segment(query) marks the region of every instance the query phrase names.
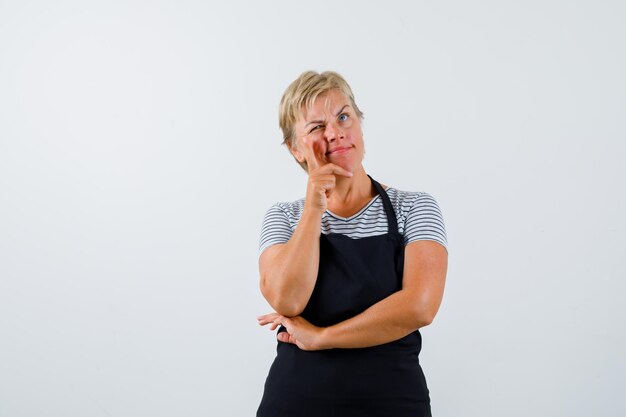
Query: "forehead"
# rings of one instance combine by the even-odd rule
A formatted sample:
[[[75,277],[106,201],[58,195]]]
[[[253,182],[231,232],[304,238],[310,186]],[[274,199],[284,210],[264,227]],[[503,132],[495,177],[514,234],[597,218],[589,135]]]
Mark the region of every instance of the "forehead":
[[[306,103],[303,107],[300,116],[300,121],[306,121],[314,119],[332,116],[344,106],[346,105],[350,105],[350,100],[341,91],[334,89],[319,95],[307,108]]]

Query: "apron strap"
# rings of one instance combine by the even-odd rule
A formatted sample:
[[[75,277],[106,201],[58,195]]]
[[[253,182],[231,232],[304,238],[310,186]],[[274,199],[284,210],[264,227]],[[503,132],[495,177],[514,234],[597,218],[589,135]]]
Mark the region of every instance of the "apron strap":
[[[387,217],[388,223],[388,233],[398,233],[398,230],[396,216],[392,205],[387,193],[381,185],[368,174],[367,175],[370,179],[378,192],[381,196]]]

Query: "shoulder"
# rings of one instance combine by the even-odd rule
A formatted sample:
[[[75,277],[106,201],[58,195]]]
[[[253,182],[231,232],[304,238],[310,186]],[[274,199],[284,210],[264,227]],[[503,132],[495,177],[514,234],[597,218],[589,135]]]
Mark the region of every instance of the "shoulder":
[[[263,229],[279,227],[284,227],[294,229],[298,223],[304,209],[304,198],[293,201],[289,201],[277,202],[273,204],[267,209],[263,219]]]
[[[447,249],[447,238],[446,229],[441,209],[437,200],[431,193],[423,191],[408,191],[400,190],[390,187],[387,192],[398,216],[398,226],[405,238],[405,245],[416,240],[433,240],[439,242]]]
[[[259,255],[268,247],[274,244],[288,242],[298,222],[303,209],[304,197],[302,199],[290,202],[279,202],[275,203],[268,208],[265,214],[262,222],[259,246]]]
[[[266,217],[269,215],[281,215],[287,219],[291,222],[293,221],[297,222],[301,216],[304,209],[304,198],[301,199],[290,201],[277,202],[269,207],[266,213]]]
[[[406,215],[410,209],[417,205],[421,206],[436,203],[435,198],[427,192],[423,191],[411,191],[401,190],[390,185],[386,190],[392,204],[396,210],[400,215]]]

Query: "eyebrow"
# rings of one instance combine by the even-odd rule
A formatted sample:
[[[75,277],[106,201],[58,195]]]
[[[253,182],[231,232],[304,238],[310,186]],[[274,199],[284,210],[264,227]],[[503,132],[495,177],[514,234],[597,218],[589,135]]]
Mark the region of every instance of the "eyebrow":
[[[335,116],[337,117],[338,116],[343,112],[346,107],[350,107],[350,105],[348,104],[346,104],[337,112]],[[311,124],[321,123],[324,121],[322,120],[313,120],[315,121],[308,122],[305,126],[305,128]]]

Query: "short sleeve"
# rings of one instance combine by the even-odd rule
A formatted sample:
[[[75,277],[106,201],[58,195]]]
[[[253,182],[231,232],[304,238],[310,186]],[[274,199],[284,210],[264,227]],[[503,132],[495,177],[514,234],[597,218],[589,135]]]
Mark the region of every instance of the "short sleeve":
[[[288,242],[292,235],[293,234],[287,214],[283,211],[277,203],[270,207],[266,213],[262,222],[259,246],[259,255],[268,247],[275,244]]]
[[[438,204],[434,197],[429,194],[424,192],[416,199],[406,215],[404,230],[404,237],[405,245],[418,240],[432,240],[437,242],[444,246],[447,251],[447,237],[442,213]]]

